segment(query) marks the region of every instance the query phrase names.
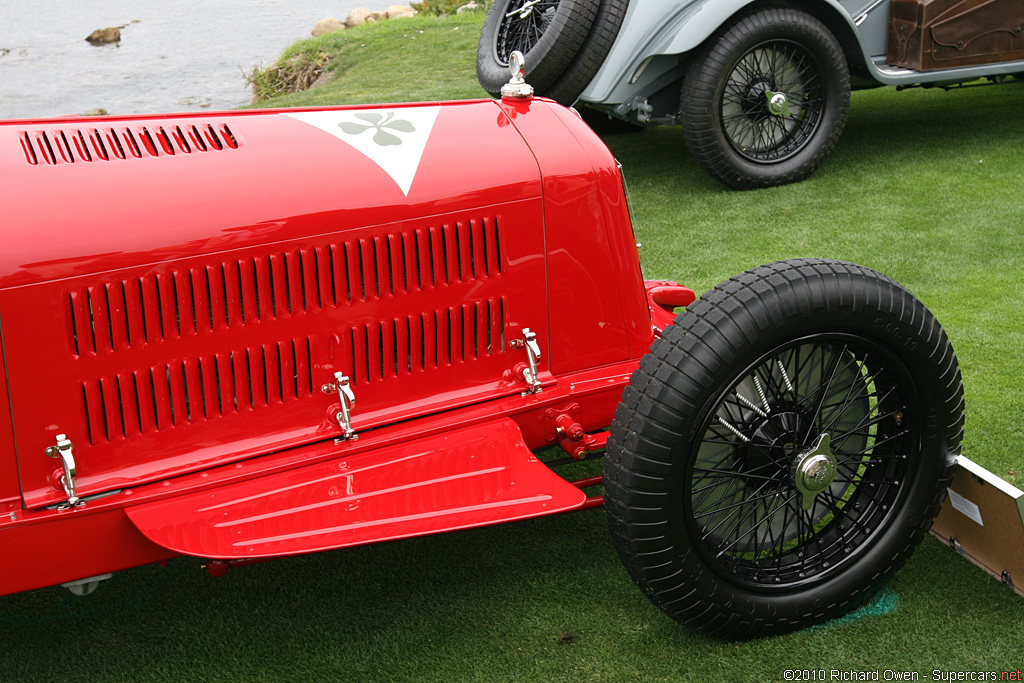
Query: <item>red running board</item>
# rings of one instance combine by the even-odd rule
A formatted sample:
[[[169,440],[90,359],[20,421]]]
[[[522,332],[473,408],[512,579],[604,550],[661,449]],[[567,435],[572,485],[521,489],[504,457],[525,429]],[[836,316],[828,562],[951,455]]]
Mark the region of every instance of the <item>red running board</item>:
[[[291,555],[488,525],[566,511],[584,506],[586,494],[551,471],[528,450],[517,425],[511,419],[500,419],[453,432],[412,441],[399,447],[366,452],[223,487],[125,509],[130,520],[151,541],[179,553],[209,558],[252,558]]]

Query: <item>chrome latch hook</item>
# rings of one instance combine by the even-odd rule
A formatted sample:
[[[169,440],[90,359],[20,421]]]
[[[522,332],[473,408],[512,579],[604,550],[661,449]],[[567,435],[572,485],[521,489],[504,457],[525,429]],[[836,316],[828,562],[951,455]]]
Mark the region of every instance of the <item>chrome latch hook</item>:
[[[354,392],[351,387],[350,380],[344,373],[339,371],[334,373],[335,382],[322,385],[322,392],[328,394],[337,392],[341,409],[335,415],[341,429],[340,440],[356,439],[357,435],[352,426],[352,409],[355,401]]]
[[[524,348],[527,352],[527,357],[529,368],[523,370],[523,380],[531,386],[523,395],[527,395],[542,392],[541,383],[538,376],[538,367],[541,356],[540,346],[537,341],[537,335],[528,328],[523,328],[523,338],[514,340],[510,343],[513,348]]]
[[[61,459],[63,474],[60,481],[68,501],[57,508],[61,510],[85,504],[76,493],[76,485],[74,479],[76,475],[76,465],[73,452],[74,445],[65,434],[58,434],[56,438],[57,442],[55,446],[50,446],[46,448],[45,452],[48,457]]]

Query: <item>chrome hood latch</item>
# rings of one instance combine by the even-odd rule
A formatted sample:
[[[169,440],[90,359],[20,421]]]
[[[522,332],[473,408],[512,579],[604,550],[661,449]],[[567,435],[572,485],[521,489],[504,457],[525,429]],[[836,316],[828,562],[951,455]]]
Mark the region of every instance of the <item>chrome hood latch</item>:
[[[527,328],[522,328],[523,337],[519,339],[513,339],[510,343],[511,347],[517,349],[526,349],[527,355],[528,367],[522,367],[516,373],[529,387],[523,394],[524,396],[542,392],[541,383],[538,376],[538,368],[541,357],[541,352],[536,333]]]
[[[76,474],[76,465],[73,451],[74,445],[65,434],[57,434],[56,439],[56,445],[47,447],[45,452],[48,457],[61,459],[63,473],[59,479],[67,498],[66,503],[60,505],[57,509],[64,510],[85,505],[85,501],[80,499],[76,492],[75,478]]]
[[[337,439],[342,440],[355,440],[358,436],[352,426],[352,410],[355,400],[354,392],[351,386],[349,377],[340,371],[334,373],[335,383],[326,383],[321,387],[322,393],[329,394],[337,392],[340,406],[340,410],[334,415],[341,429],[341,434]]]

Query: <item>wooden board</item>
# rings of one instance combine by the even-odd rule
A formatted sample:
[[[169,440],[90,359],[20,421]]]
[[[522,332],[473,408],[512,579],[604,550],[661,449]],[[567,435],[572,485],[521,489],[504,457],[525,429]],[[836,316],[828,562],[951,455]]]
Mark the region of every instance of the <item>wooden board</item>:
[[[933,525],[932,533],[976,564],[1024,596],[1024,492],[986,470],[964,456],[959,456],[953,480],[949,488],[948,497]]]

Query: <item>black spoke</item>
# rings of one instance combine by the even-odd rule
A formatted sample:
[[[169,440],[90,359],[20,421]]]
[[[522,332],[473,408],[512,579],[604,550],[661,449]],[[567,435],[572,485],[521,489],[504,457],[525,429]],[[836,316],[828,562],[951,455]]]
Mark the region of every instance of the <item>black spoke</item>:
[[[777,588],[825,574],[862,549],[900,495],[910,467],[906,399],[894,381],[894,369],[861,338],[842,337],[792,343],[751,366],[723,393],[704,423],[699,453],[688,473],[687,504],[705,555],[738,582]],[[795,471],[822,434],[829,434],[833,471],[824,489],[798,489]],[[795,59],[786,46],[775,46],[750,57],[738,71],[746,74],[785,67],[785,74],[800,73],[807,65]],[[785,125],[779,120],[770,120],[750,138],[756,143],[764,135],[777,135]]]
[[[814,60],[806,48],[789,40],[769,40],[750,49],[737,60],[728,74],[721,97],[721,123],[730,145],[742,156],[759,163],[776,163],[794,155],[812,138],[820,123],[825,107],[825,91]],[[782,95],[788,103],[788,109],[773,110],[769,105],[773,95]]]
[[[735,472],[728,470],[695,467],[693,471],[702,472],[706,472],[724,475],[730,477],[734,477],[738,476]],[[742,474],[742,479],[757,479],[773,481],[777,480],[777,477],[752,474],[749,470]]]
[[[732,517],[732,513],[731,511],[712,528],[709,530],[706,525],[703,530],[704,534],[701,540],[705,540],[712,535],[716,531]],[[760,493],[766,486],[765,483],[755,490],[755,495]],[[731,531],[727,534],[725,534],[726,537],[730,536],[732,532]],[[737,522],[738,525],[742,520],[742,519]],[[705,515],[706,517],[711,515]]]
[[[756,496],[749,497],[740,502],[724,505],[717,504],[713,509],[710,508],[702,510],[698,510],[694,513],[696,517],[703,517],[715,512],[715,513],[747,505],[752,502],[757,502],[776,497],[777,493],[767,493]]]
[[[540,0],[536,3],[531,0],[512,0],[506,7],[495,37],[495,58],[500,65],[508,65],[511,53],[516,50],[526,54],[537,44],[550,24],[558,5],[558,0]]]

